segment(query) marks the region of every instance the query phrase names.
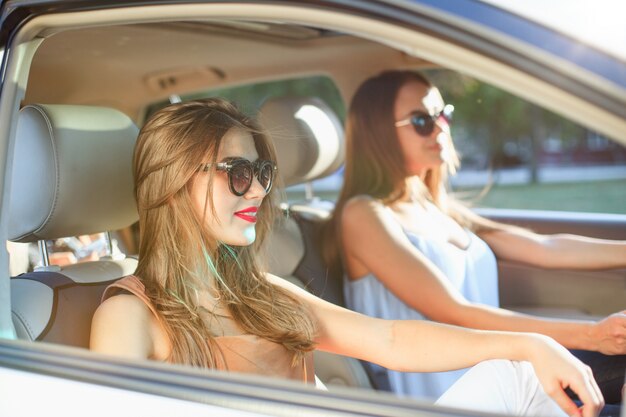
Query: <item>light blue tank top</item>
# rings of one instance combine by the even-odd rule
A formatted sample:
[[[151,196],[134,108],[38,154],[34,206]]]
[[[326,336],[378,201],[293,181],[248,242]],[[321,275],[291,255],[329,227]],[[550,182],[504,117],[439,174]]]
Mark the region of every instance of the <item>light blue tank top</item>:
[[[410,242],[436,265],[463,296],[471,302],[495,306],[499,306],[498,291],[497,266],[495,257],[488,245],[476,235],[468,231],[470,242],[467,248],[462,249],[448,242],[427,238],[405,231]],[[347,306],[353,310],[371,316],[385,319],[406,320],[426,320],[424,316],[404,303],[389,290],[371,273],[355,281],[344,278],[344,293]],[[387,370],[375,364],[369,364],[374,374],[387,373],[391,390],[398,394],[419,398],[436,399],[444,393],[467,369],[438,373],[406,373]]]

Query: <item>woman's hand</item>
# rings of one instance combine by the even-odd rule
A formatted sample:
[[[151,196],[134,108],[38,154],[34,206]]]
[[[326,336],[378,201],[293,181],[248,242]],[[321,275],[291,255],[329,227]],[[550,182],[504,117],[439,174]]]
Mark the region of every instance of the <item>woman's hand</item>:
[[[530,353],[530,361],[545,392],[570,416],[596,417],[604,404],[604,400],[600,390],[592,374],[591,368],[577,359],[565,348],[552,339],[541,335],[536,335],[537,343]],[[564,390],[568,387],[577,394],[583,405],[580,409],[568,396]]]
[[[615,313],[592,325],[589,334],[593,348],[602,353],[608,355],[619,355],[626,354],[626,310],[621,312]]]

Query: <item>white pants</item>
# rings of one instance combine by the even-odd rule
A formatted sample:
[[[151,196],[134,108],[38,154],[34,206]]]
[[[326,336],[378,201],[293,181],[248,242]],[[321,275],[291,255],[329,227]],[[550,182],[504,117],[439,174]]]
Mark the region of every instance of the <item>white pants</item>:
[[[568,416],[565,412],[546,394],[540,384],[532,366],[529,362],[515,362],[504,360],[493,360],[480,363],[469,370],[436,401],[437,405],[478,411],[521,416]]]

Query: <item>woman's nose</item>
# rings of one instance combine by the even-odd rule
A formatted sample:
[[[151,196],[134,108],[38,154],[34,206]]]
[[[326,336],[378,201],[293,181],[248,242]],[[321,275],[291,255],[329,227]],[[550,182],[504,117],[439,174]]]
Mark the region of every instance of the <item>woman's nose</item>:
[[[260,182],[256,175],[255,176],[254,174],[252,183],[248,191],[246,192],[245,197],[248,198],[252,199],[257,198],[264,198],[267,193],[265,189],[261,183]]]
[[[435,121],[435,126],[434,133],[435,131],[437,136],[440,132],[444,132],[449,133],[449,124],[446,120],[445,118],[440,116]]]
[[[440,119],[436,119],[438,120],[435,120],[432,132],[429,136],[429,137],[434,138],[432,137],[436,138],[443,130],[444,132],[444,127],[439,123],[441,123]]]

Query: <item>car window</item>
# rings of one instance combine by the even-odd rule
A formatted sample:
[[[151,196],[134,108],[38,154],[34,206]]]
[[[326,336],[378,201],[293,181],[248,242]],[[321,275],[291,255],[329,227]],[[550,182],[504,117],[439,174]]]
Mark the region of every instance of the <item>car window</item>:
[[[461,197],[479,207],[552,210],[626,214],[626,147],[596,132],[588,130],[575,122],[564,118],[493,86],[451,71],[437,70],[429,72],[430,78],[439,86],[445,99],[456,107],[452,131],[455,144],[462,157],[461,169],[451,180],[451,184]]]
[[[461,168],[449,181],[458,198],[476,207],[626,214],[626,147],[596,132],[587,129],[576,123],[489,84],[451,70],[432,69],[424,72],[440,89],[445,100],[455,108],[451,130],[456,148],[461,157]],[[325,199],[335,200],[341,187],[343,171],[339,170],[336,174],[314,183],[315,194]],[[290,198],[298,198],[300,189],[291,189]]]
[[[217,89],[211,89],[194,93],[171,96],[168,100],[155,103],[148,108],[146,114],[146,119],[153,113],[172,102],[191,100],[210,97],[220,97],[225,98],[237,104],[239,108],[253,116],[264,101],[274,97],[291,95],[296,96],[315,96],[326,102],[343,121],[345,111],[345,105],[335,84],[328,76],[314,76],[304,78],[286,79],[268,82],[264,82]]]
[[[134,250],[130,252],[122,230],[111,233],[110,239],[112,255],[109,251],[106,233],[98,233],[89,235],[73,236],[46,241],[49,265],[64,266],[77,263],[95,261],[105,256],[114,256],[121,253],[134,254]],[[7,248],[10,258],[10,266],[11,276],[16,276],[22,273],[30,272],[43,265],[42,254],[37,243],[20,243],[8,241]]]

